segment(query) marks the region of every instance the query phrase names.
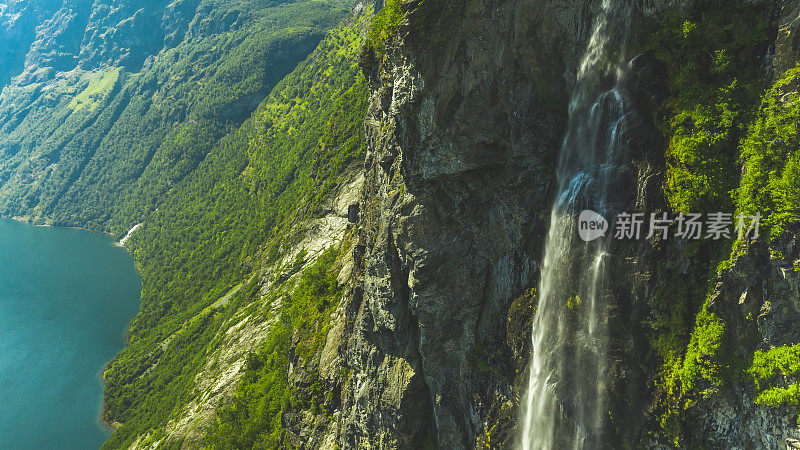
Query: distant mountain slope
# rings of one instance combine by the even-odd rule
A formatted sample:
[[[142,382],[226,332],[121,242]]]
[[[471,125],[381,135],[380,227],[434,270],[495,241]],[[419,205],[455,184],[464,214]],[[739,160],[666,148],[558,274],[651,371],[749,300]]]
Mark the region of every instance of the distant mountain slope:
[[[121,233],[157,208],[162,196],[200,163],[214,143],[244,121],[276,84],[312,51],[324,34],[346,14],[350,2],[339,0],[259,1],[186,0],[168,3],[143,0],[119,2],[67,0],[63,2],[15,2],[1,11],[6,33],[16,50],[9,53],[9,70],[0,79],[8,80],[0,98],[0,214],[45,223],[83,226]]]

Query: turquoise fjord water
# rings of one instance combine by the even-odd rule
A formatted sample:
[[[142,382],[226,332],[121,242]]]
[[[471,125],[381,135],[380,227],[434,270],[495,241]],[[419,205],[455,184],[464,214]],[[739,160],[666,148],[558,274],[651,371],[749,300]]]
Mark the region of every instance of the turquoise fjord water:
[[[80,230],[37,227],[0,219],[0,449],[83,449],[98,448],[111,433],[99,420],[102,396],[101,369],[124,346],[124,331],[138,309],[141,283],[131,257],[124,249],[113,246],[110,236]]]

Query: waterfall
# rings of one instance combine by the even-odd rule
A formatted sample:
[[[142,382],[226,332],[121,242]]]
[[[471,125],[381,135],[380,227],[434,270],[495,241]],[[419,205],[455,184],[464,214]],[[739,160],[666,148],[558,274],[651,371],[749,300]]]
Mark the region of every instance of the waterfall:
[[[588,243],[578,238],[576,216],[581,210],[592,209],[610,220],[623,206],[616,194],[628,160],[626,123],[631,111],[624,89],[626,44],[632,10],[632,0],[603,0],[595,21],[590,39],[578,71],[577,80],[570,104],[568,128],[562,144],[557,173],[557,193],[551,213],[550,229],[547,235],[536,310],[532,328],[532,355],[529,381],[521,412],[522,424],[520,443],[521,449],[588,449],[608,447],[609,412],[608,315],[613,301],[609,292],[608,269],[610,230],[606,237]]]

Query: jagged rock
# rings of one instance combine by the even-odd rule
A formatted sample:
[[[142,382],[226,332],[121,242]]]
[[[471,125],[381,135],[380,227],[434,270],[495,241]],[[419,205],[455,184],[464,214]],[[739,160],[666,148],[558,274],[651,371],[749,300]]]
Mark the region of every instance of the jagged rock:
[[[773,67],[775,74],[780,74],[794,67],[800,57],[800,1],[794,0],[785,0],[779,3],[779,19],[775,49],[775,53]]]
[[[362,298],[352,300],[353,319],[347,330],[346,365],[353,370],[352,382],[345,386],[339,443],[342,448],[419,448],[425,444],[457,449],[474,446],[491,412],[516,396],[512,385],[519,371],[507,342],[508,307],[512,300],[535,284],[538,246],[543,235],[553,160],[565,119],[567,95],[595,1],[569,1],[561,7],[542,8],[532,1],[474,1],[463,3],[436,1],[415,4],[400,29],[398,38],[389,43],[386,60],[379,61],[369,47],[362,54],[361,65],[373,89],[367,122],[368,148],[365,189],[359,208],[359,227],[364,243]],[[524,322],[530,315],[530,308],[513,319]]]
[[[797,293],[798,274],[792,264],[800,252],[800,247],[793,242],[785,243],[782,249],[785,259],[774,256],[765,238],[742,244],[729,269],[721,273],[709,303],[709,310],[719,315],[726,325],[725,338],[737,355],[745,357],[757,350],[768,350],[775,347],[800,343],[800,297]],[[800,431],[795,428],[796,417],[783,410],[755,403],[756,393],[748,382],[732,386],[722,386],[719,392],[708,398],[698,399],[688,412],[694,421],[690,439],[725,448],[777,448],[784,440],[800,437]]]
[[[579,59],[599,1],[568,0],[540,3],[524,0],[447,2],[433,1],[403,3],[410,9],[394,38],[388,42],[385,57],[366,47],[359,62],[372,89],[367,125],[368,148],[364,194],[359,205],[359,240],[342,357],[353,378],[344,388],[338,443],[343,448],[415,448],[431,443],[444,448],[496,447],[513,445],[515,406],[524,392],[522,384],[529,351],[530,316],[535,308],[535,294],[529,290],[536,285],[551,179]],[[610,314],[614,327],[613,408],[626,413],[614,418],[626,443],[636,442],[653,380],[660,369],[648,359],[644,324],[654,312],[645,307],[658,281],[655,264],[689,265],[666,254],[681,252],[659,242],[615,247],[614,277],[622,301]],[[619,184],[630,190],[629,207],[638,211],[664,211],[663,183],[665,142],[651,120],[669,93],[664,79],[666,70],[652,54],[644,53],[631,61],[629,86],[638,116],[631,120],[642,131],[631,133],[631,171]],[[752,408],[752,396],[741,390],[692,406],[690,416],[700,441],[725,445],[776,445],[775,437],[786,436],[787,417],[766,408]],[[788,300],[763,311],[757,328],[767,342],[789,342],[794,314],[787,312],[798,282],[791,275],[782,283],[774,269],[762,283]],[[719,295],[733,317],[743,309],[759,308],[761,295],[747,285],[727,284]],[[637,1],[638,14],[651,18],[691,1]],[[646,448],[664,448],[645,435],[639,443]]]

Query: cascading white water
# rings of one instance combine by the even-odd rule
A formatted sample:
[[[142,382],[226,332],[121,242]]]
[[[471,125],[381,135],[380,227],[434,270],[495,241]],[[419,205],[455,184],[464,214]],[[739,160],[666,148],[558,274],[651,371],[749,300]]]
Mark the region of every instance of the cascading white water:
[[[570,105],[568,130],[562,145],[557,174],[558,188],[545,247],[536,311],[532,329],[532,356],[528,389],[522,405],[521,449],[586,449],[609,447],[606,434],[609,420],[608,389],[608,306],[614,303],[608,299],[608,239],[601,239],[587,243],[579,239],[576,229],[576,214],[584,209],[591,209],[607,217],[618,208],[613,190],[627,163],[626,117],[630,110],[624,94],[624,54],[632,9],[631,0],[603,0],[585,53],[578,72],[577,81]]]

